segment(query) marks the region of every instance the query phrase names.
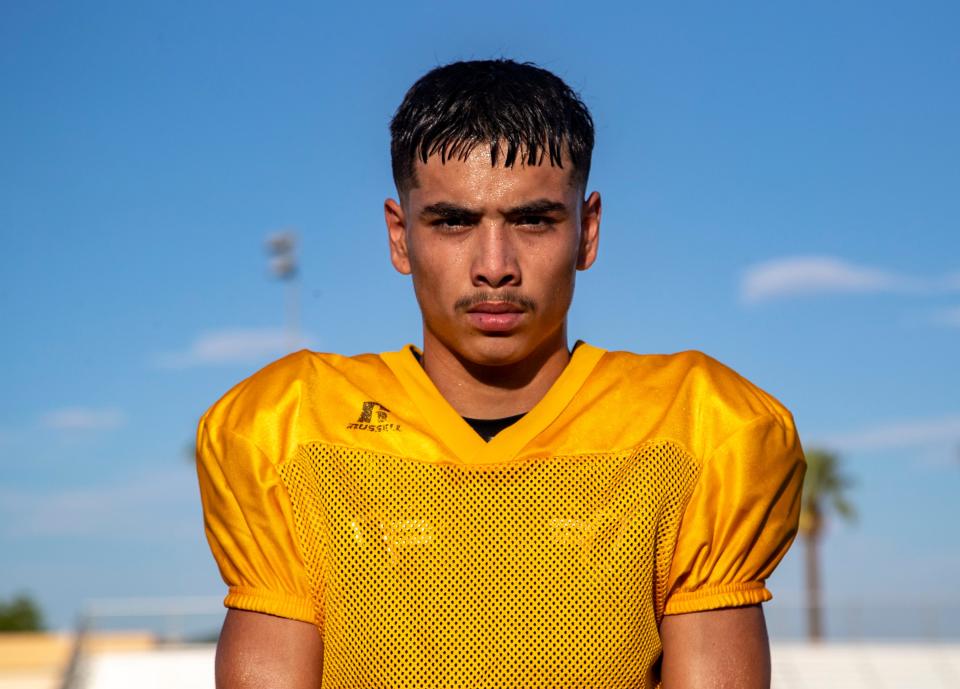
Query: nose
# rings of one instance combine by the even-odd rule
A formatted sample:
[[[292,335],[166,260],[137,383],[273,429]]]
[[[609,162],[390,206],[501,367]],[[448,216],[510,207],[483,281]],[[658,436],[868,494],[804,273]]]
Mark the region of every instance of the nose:
[[[494,288],[519,285],[521,277],[519,264],[514,239],[508,229],[498,224],[480,228],[476,235],[476,244],[471,277],[474,286]]]

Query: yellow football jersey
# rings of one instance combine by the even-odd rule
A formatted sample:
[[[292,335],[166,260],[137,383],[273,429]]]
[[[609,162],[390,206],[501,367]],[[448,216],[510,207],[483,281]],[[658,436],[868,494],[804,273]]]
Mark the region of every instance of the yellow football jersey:
[[[347,357],[304,350],[280,359],[238,384],[204,414],[198,429],[198,467],[207,537],[228,589],[225,605],[315,623],[324,640],[323,688],[656,687],[661,646],[658,627],[663,615],[758,603],[772,598],[764,582],[790,546],[797,528],[804,459],[791,414],[775,399],[711,357],[692,351],[660,356],[608,351],[581,342],[548,393],[521,419],[485,443],[440,394],[419,363],[416,348]]]

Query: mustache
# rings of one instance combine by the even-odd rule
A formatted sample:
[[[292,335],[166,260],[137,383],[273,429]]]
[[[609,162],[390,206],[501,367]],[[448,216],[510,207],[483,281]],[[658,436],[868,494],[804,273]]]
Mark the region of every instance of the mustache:
[[[457,310],[466,310],[480,303],[489,302],[509,303],[520,307],[526,310],[533,311],[537,310],[537,305],[535,301],[519,292],[514,290],[505,290],[496,292],[484,291],[478,291],[460,298],[455,302],[454,307]]]

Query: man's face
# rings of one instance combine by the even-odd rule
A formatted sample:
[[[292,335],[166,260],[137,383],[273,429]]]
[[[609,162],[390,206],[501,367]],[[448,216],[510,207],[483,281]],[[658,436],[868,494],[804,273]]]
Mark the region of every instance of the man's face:
[[[402,206],[389,199],[385,205],[393,265],[402,273],[412,275],[416,295],[423,315],[425,347],[431,339],[470,363],[494,366],[522,361],[540,347],[566,342],[565,319],[573,294],[576,270],[588,268],[595,260],[600,216],[600,200],[595,191],[585,202],[578,184],[570,184],[570,166],[563,168],[545,163],[538,166],[492,166],[488,147],[478,145],[465,160],[449,159],[443,164],[437,155],[416,164],[417,186],[408,192]]]

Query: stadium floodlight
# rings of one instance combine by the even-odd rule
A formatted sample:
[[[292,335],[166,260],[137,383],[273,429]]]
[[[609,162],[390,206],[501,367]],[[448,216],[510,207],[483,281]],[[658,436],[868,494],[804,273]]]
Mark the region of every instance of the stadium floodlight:
[[[296,249],[297,245],[296,233],[290,229],[273,233],[268,236],[266,243],[267,251],[271,255],[270,266],[272,273],[280,279],[291,279],[296,275],[297,271]]]
[[[287,337],[291,351],[300,347],[300,340],[299,327],[300,315],[298,278],[299,268],[297,258],[297,250],[298,242],[297,233],[290,229],[275,232],[267,236],[266,249],[270,256],[269,268],[273,276],[287,283]]]

